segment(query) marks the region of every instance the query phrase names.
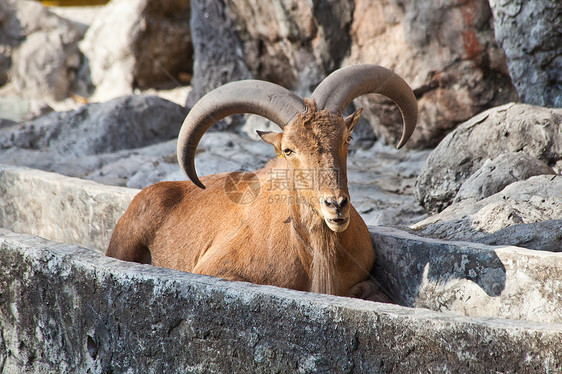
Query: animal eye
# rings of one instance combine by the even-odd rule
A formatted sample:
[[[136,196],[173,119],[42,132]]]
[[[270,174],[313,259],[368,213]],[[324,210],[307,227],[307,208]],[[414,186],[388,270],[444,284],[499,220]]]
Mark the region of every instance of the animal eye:
[[[286,154],[285,155],[289,156],[293,154],[294,152],[294,151],[288,148],[287,148],[282,151]]]
[[[354,137],[350,136],[346,139],[346,143],[349,144],[350,144],[353,138]]]

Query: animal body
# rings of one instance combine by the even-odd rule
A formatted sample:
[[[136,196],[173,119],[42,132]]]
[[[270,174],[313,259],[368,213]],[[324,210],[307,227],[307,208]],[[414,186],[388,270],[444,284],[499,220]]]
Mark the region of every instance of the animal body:
[[[369,93],[380,93],[392,99],[400,108],[404,121],[403,134],[398,146],[402,146],[413,132],[417,119],[417,106],[413,92],[403,80],[391,71],[376,65],[356,65],[335,71],[323,81],[308,99],[304,99],[277,85],[262,81],[248,80],[229,83],[210,92],[195,105],[184,121],[178,139],[178,162],[191,181],[163,182],[147,187],[136,196],[116,226],[106,254],[111,257],[234,280],[279,286],[298,290],[357,297],[373,266],[375,254],[367,226],[352,205],[347,184],[346,162],[351,134],[361,115],[360,110],[344,118],[341,113],[355,97]],[[262,169],[255,172],[224,173],[198,178],[194,165],[194,156],[199,141],[207,129],[220,119],[236,113],[252,113],[264,116],[278,125],[283,132],[258,132],[261,138],[272,146],[279,157],[272,160]]]

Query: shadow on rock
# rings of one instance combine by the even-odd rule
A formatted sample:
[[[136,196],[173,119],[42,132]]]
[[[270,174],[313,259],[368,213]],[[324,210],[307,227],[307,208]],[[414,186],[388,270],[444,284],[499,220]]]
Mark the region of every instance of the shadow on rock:
[[[392,299],[398,304],[411,307],[417,306],[421,288],[426,292],[433,292],[427,290],[434,289],[435,297],[444,298],[443,290],[450,281],[457,280],[467,280],[477,285],[488,297],[495,297],[500,296],[506,285],[506,270],[501,260],[494,251],[488,248],[470,243],[456,242],[447,242],[431,239],[417,237],[404,232],[388,228],[370,227],[371,235],[377,255],[374,271],[375,276],[388,291],[392,295]],[[424,300],[432,295],[423,295]],[[454,293],[447,298],[454,299]]]

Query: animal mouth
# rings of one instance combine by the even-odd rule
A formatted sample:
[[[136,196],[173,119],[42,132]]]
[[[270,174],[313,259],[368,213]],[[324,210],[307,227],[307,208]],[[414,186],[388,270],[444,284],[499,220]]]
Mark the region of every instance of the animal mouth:
[[[327,218],[327,221],[332,224],[339,225],[341,225],[347,223],[349,219],[349,217],[345,217],[347,218],[337,218],[333,219],[331,218]]]

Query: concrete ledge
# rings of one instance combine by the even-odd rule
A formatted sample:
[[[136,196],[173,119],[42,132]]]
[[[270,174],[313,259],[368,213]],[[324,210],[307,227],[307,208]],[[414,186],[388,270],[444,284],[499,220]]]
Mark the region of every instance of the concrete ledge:
[[[53,243],[36,237],[0,230],[0,371],[5,372],[150,372],[432,372],[560,372],[562,364],[559,348],[562,344],[562,325],[489,318],[458,317],[452,314],[300,292],[236,282],[114,260],[77,246]]]
[[[465,242],[450,242],[419,237],[396,229],[381,227],[369,227],[377,256],[375,274],[390,290],[399,304],[410,307],[423,307],[438,311],[450,311],[469,316],[482,316],[519,319],[549,323],[562,323],[562,253],[543,252],[513,247],[497,247]],[[31,169],[0,165],[0,226],[12,231],[38,235],[51,240],[80,245],[104,252],[116,222],[138,190],[104,185],[51,173]]]
[[[105,253],[115,224],[139,190],[119,187],[108,186],[89,181],[33,169],[0,164],[0,227],[9,229],[13,231],[38,235],[56,241],[72,244],[76,244]]]
[[[397,229],[382,227],[369,227],[377,256],[375,274],[390,290],[399,304],[407,306],[428,308],[437,311],[452,311],[469,316],[485,316],[525,320],[549,323],[562,323],[562,253],[539,251],[510,246],[489,246],[476,243],[447,241],[419,237]]]
[[[108,186],[36,170],[0,165],[0,272],[0,372],[123,372],[127,370],[157,372],[310,372],[322,371],[351,372],[408,372],[419,371],[469,372],[556,372],[562,370],[562,358],[556,348],[562,346],[562,254],[423,238],[393,228],[370,227],[377,254],[375,273],[403,306],[387,305],[234,282],[109,259],[100,254],[106,247],[114,225],[138,190]],[[70,244],[61,244],[13,231],[34,234]],[[83,245],[97,252],[73,245]]]

